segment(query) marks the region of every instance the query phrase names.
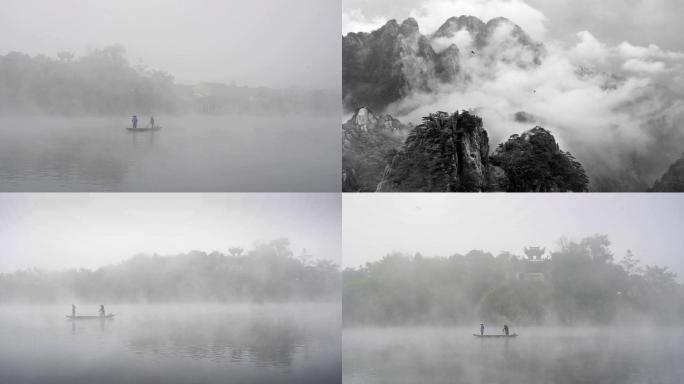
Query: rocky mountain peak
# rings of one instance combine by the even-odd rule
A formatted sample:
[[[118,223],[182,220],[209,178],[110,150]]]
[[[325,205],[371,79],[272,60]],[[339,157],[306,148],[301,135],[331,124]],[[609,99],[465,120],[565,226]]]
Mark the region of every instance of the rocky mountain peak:
[[[366,107],[363,107],[358,109],[350,120],[351,124],[357,129],[361,131],[368,131],[369,128],[373,128],[378,122],[378,118],[374,115],[372,111]]]
[[[561,150],[550,131],[538,126],[518,135],[514,135],[506,142],[500,145],[493,154],[489,154],[489,139],[480,117],[466,110],[452,114],[441,112],[433,113],[423,119],[423,124],[417,126],[410,132],[401,148],[392,158],[385,170],[376,191],[433,192],[465,191],[469,192],[486,191],[499,191],[518,192],[587,191],[588,180],[583,168],[570,154]]]
[[[406,36],[413,35],[411,34],[419,33],[419,26],[417,22],[414,18],[407,18],[407,19],[403,21],[400,27],[400,32]]]
[[[410,17],[399,24],[396,20],[390,20],[382,27],[370,33],[349,33],[343,39],[343,105],[348,110],[353,110],[364,104],[377,111],[382,111],[389,105],[415,92],[431,92],[443,84],[451,84],[468,78],[468,73],[462,73],[465,60],[481,59],[480,65],[486,66],[496,62],[504,62],[524,67],[540,64],[544,51],[543,45],[535,42],[517,25],[505,18],[492,19],[487,23],[473,16],[450,17],[434,34],[428,37],[421,34],[416,20]],[[458,36],[461,30],[467,31],[471,36]],[[509,25],[509,29],[500,30],[499,26]],[[467,54],[462,53],[467,48]]]
[[[461,30],[465,30],[474,35],[478,35],[486,31],[486,24],[479,18],[472,16],[461,15],[463,16],[451,17],[445,21],[445,23],[441,25],[433,35],[432,38],[445,37],[451,37]]]

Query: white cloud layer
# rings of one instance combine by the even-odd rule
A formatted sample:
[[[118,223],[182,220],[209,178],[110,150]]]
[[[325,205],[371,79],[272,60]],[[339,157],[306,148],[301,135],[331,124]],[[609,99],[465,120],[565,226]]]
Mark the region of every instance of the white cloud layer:
[[[351,9],[342,13],[342,31],[343,35],[352,32],[369,32],[379,28],[387,22],[383,17],[378,17],[372,18],[366,17],[360,9]]]
[[[416,18],[423,34],[430,34],[437,30],[449,16],[471,15],[479,18],[486,22],[497,17],[506,17],[518,24],[535,39],[541,39],[546,35],[545,17],[542,13],[521,0],[428,0],[413,8],[406,16]],[[369,32],[384,24],[387,20],[381,17],[367,17],[359,7],[343,11],[342,22],[343,35],[352,32]]]
[[[401,119],[418,123],[421,117],[437,110],[474,109],[484,118],[485,127],[490,133],[492,146],[537,124],[551,130],[563,148],[572,152],[586,167],[593,181],[605,182],[606,178],[625,179],[650,184],[684,151],[684,102],[681,97],[684,91],[681,75],[683,61],[678,53],[661,51],[655,47],[639,47],[627,43],[611,46],[599,41],[588,31],[577,33],[577,42],[569,47],[551,42],[545,44],[548,52],[540,66],[520,66],[528,52],[518,46],[500,42],[488,48],[479,56],[461,55],[462,77],[456,84],[443,85],[437,92],[429,94],[414,94],[389,107],[388,112],[395,114]],[[521,111],[535,116],[536,122],[515,122],[514,114]],[[625,186],[593,185],[598,188],[621,188]],[[492,61],[490,55],[496,55],[498,59]],[[458,48],[469,51],[467,45]]]
[[[684,152],[684,53],[662,49],[654,44],[638,45],[628,41],[611,44],[601,40],[588,30],[575,30],[575,41],[558,41],[546,34],[548,18],[541,12],[521,0],[427,0],[418,5],[410,5],[407,15],[416,18],[423,34],[430,34],[451,16],[474,15],[485,21],[502,16],[521,26],[533,39],[543,42],[548,52],[539,66],[524,65],[531,62],[531,51],[505,38],[508,32],[501,30],[501,36],[477,55],[469,55],[472,38],[467,31],[460,31],[453,38],[433,40],[433,48],[439,52],[454,42],[461,52],[461,77],[453,84],[447,84],[431,94],[413,94],[389,107],[388,111],[403,120],[418,123],[421,117],[438,110],[475,109],[483,116],[493,146],[510,136],[531,128],[535,123],[551,130],[564,149],[570,151],[585,165],[596,188],[617,189],[630,186],[605,185],[607,178],[649,185],[664,173],[668,166]],[[345,13],[343,24],[347,30],[373,30],[387,20],[365,18],[360,9]],[[520,123],[512,117],[521,110],[536,117],[536,122]]]

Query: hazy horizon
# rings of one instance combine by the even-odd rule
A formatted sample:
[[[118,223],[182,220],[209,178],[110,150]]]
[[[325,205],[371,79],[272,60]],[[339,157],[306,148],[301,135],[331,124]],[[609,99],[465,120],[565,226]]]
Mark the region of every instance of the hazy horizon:
[[[9,0],[0,5],[0,55],[15,51],[33,55],[43,54],[54,58],[59,51],[70,51],[80,56],[91,50],[117,44],[126,48],[129,61],[134,65],[140,62],[150,68],[168,72],[180,83],[189,84],[204,82],[234,83],[246,86],[280,88],[299,87],[308,89],[339,90],[341,82],[341,51],[339,38],[340,22],[340,3],[311,0],[300,0],[285,3],[275,0],[262,0],[236,5],[232,3],[213,0],[203,0],[195,2],[153,0],[139,1],[102,1],[95,3],[78,0],[67,0],[58,4],[43,0],[16,1]]]
[[[303,251],[317,259],[328,260],[340,264],[340,196],[335,194],[259,194],[255,193],[207,194],[117,194],[103,193],[81,194],[28,194],[0,194],[0,272],[11,272],[22,269],[62,270],[76,268],[94,269],[126,260],[137,254],[173,255],[193,250],[227,252],[230,247],[241,247],[247,250],[257,243],[264,243],[281,238],[289,239],[293,254],[298,257]]]
[[[546,256],[556,249],[561,237],[577,240],[596,234],[608,235],[615,261],[620,261],[629,249],[641,261],[642,265],[666,266],[678,274],[679,282],[684,276],[684,260],[680,257],[684,244],[680,229],[684,226],[684,197],[677,194],[522,194],[399,194],[365,195],[345,194],[343,198],[343,267],[353,268],[378,260],[393,252],[412,254],[419,252],[426,257],[438,256],[447,257],[456,253],[464,254],[472,250],[482,250],[496,255],[503,250],[523,256],[523,248],[530,246],[546,247]]]

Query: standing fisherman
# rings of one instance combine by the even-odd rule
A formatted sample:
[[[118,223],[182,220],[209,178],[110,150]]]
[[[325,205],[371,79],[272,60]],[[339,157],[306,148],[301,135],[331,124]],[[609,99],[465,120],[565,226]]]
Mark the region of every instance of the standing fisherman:
[[[100,305],[99,314],[101,317],[105,317],[105,310],[104,305]]]
[[[138,120],[136,115],[133,115],[132,118],[132,127],[133,129],[137,129],[137,124]]]
[[[72,317],[75,318],[76,316],[76,308],[74,304],[72,304]]]
[[[505,324],[503,328],[503,331],[506,336],[510,335],[509,334],[509,328],[507,324]]]
[[[481,323],[480,326],[480,333],[482,337],[484,334],[485,327],[484,323]]]
[[[155,123],[154,116],[151,116],[150,119],[150,127],[153,128],[154,128]]]

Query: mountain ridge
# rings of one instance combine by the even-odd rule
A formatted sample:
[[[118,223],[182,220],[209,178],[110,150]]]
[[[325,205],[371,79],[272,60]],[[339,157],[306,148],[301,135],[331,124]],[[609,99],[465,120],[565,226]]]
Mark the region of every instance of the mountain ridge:
[[[349,111],[365,106],[377,111],[383,111],[391,104],[414,92],[431,92],[444,84],[454,84],[466,81],[468,74],[463,71],[464,62],[472,56],[482,60],[484,66],[500,60],[523,66],[539,65],[545,53],[543,44],[533,41],[520,26],[505,18],[494,18],[486,23],[472,15],[448,18],[434,33],[427,35],[422,34],[417,21],[409,17],[400,24],[393,18],[376,30],[369,32],[351,32],[342,37],[343,75],[343,107]],[[471,52],[464,52],[456,42],[464,39],[459,34],[465,30],[473,42],[464,45]]]

